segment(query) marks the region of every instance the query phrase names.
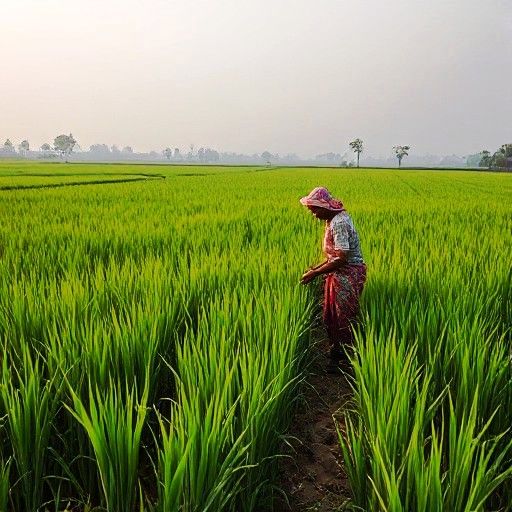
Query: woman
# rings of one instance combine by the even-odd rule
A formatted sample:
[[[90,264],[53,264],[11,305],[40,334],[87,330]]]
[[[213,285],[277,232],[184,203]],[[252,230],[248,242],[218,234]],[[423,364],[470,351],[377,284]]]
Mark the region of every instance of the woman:
[[[334,371],[343,357],[342,345],[353,343],[352,325],[356,318],[359,308],[359,298],[363,289],[366,278],[366,267],[361,253],[359,238],[351,219],[340,201],[332,197],[328,190],[322,187],[317,187],[307,196],[299,200],[318,218],[326,221],[323,250],[327,260],[305,272],[301,280],[302,284],[307,284],[318,276],[325,275],[323,313],[323,320],[325,324],[331,347],[330,354],[331,361],[328,367],[328,371]]]

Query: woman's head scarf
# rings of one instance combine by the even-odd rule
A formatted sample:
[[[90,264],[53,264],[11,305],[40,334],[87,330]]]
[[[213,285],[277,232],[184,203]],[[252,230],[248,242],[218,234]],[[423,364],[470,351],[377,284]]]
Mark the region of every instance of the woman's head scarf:
[[[311,191],[308,195],[300,199],[300,203],[306,206],[315,206],[323,208],[328,210],[337,212],[344,211],[344,207],[342,202],[334,198],[326,188],[322,187],[317,187]]]

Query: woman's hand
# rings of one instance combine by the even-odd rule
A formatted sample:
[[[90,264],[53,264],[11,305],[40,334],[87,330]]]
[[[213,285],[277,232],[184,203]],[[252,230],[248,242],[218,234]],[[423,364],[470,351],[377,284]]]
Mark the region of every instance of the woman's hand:
[[[328,262],[328,260],[324,260],[324,261],[317,265],[308,267],[308,271],[307,269],[306,273],[310,271],[315,271],[319,269]]]
[[[300,282],[305,285],[312,281],[312,280],[318,276],[318,273],[316,272],[317,271],[312,269],[307,271],[303,274],[303,275]]]

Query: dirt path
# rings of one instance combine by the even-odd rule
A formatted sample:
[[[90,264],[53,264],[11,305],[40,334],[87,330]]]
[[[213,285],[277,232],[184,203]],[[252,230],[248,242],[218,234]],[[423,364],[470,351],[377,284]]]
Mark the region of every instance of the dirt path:
[[[326,359],[323,353],[327,351],[327,344],[321,341],[315,351],[317,357],[311,368],[311,373],[304,390],[304,399],[295,416],[289,434],[297,439],[291,439],[291,447],[285,451],[292,458],[282,458],[280,462],[280,478],[279,485],[287,495],[288,504],[284,498],[275,501],[274,512],[336,512],[350,496],[347,480],[344,473],[341,452],[338,441],[334,418],[341,420],[341,410],[350,398],[351,390],[348,381],[342,371],[348,371],[349,367],[343,367],[338,375],[327,374],[325,370]]]

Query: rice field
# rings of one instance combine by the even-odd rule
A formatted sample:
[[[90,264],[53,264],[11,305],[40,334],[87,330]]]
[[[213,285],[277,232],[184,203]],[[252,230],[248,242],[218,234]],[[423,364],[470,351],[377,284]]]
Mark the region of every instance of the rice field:
[[[50,164],[0,163],[0,421],[0,511],[86,510],[167,512],[240,511],[272,510],[277,463],[312,354],[311,324],[318,313],[319,288],[298,285],[303,270],[320,259],[321,226],[297,201],[315,186],[324,185],[344,201],[359,230],[369,278],[362,300],[361,324],[351,356],[354,368],[352,402],[345,408],[345,420],[338,425],[340,445],[353,497],[347,508],[368,511],[465,511],[512,510],[512,454],[511,287],[512,175],[453,171],[402,171]]]

